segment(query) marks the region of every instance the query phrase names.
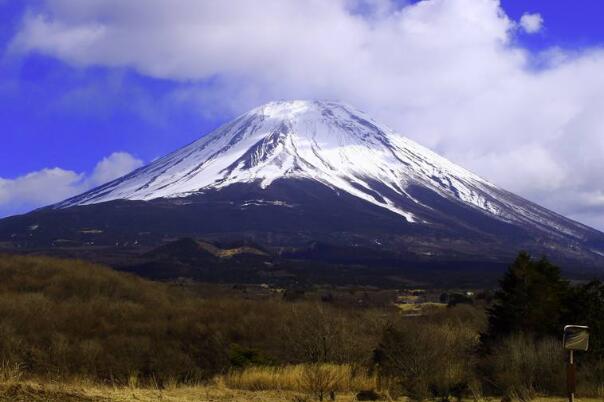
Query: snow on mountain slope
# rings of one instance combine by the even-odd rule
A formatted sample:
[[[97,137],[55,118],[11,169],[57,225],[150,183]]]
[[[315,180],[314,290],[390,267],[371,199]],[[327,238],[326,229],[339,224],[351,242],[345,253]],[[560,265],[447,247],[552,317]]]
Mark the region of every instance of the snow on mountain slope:
[[[413,197],[408,190],[412,185],[427,188],[447,199],[479,210],[501,221],[532,225],[545,230],[551,230],[580,239],[587,228],[537,206],[499,188],[373,120],[362,112],[342,103],[309,101],[270,102],[245,114],[196,141],[119,179],[57,205],[62,208],[78,205],[85,205],[119,199],[136,200],[181,197],[202,193],[210,189],[223,188],[232,184],[257,182],[264,189],[277,179],[298,178],[317,181],[337,191],[342,191],[397,214],[408,223],[421,225],[432,223],[409,210],[409,201],[424,209],[431,209]],[[375,182],[388,189],[387,195],[376,188]]]

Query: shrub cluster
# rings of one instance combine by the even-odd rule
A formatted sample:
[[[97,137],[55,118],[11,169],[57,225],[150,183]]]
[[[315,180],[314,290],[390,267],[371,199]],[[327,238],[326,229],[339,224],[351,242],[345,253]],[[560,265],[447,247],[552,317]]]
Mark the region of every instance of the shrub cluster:
[[[474,306],[462,305],[448,309],[445,313],[413,319],[402,319],[386,328],[380,343],[375,352],[374,359],[381,378],[392,395],[404,394],[414,399],[421,400],[430,397],[439,397],[446,399],[450,396],[461,397],[469,392],[471,386],[475,380],[475,353],[478,348],[478,334],[483,325],[483,317]]]
[[[164,286],[83,262],[37,257],[13,257],[3,256],[0,261],[0,361],[18,362],[29,372],[51,376],[80,375],[109,380],[124,380],[134,373],[144,376],[172,377],[181,379],[205,377],[227,366],[227,359],[223,352],[221,335],[204,318],[204,304],[190,297],[181,297]]]
[[[219,298],[205,299],[182,288],[152,282],[87,262],[40,257],[6,256],[0,256],[0,362],[15,363],[28,373],[54,377],[82,376],[107,381],[126,383],[133,377],[160,383],[167,380],[199,381],[233,368],[262,364],[282,364],[327,361],[342,363],[362,360],[368,357],[381,334],[375,313],[368,311],[343,310],[327,305]]]

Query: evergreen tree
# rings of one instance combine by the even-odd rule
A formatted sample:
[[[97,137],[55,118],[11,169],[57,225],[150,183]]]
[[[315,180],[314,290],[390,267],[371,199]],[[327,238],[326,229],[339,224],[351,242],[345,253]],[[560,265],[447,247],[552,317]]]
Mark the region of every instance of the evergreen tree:
[[[567,299],[567,304],[568,308],[563,318],[565,324],[571,324],[586,325],[590,327],[590,355],[597,357],[604,356],[604,284],[599,281],[591,281],[583,286],[572,288]]]
[[[487,333],[483,335],[482,340],[487,345],[505,336],[519,332],[529,333],[539,337],[547,335],[559,336],[561,332],[561,322],[566,313],[566,305],[569,289],[568,283],[560,278],[560,269],[552,264],[544,257],[538,260],[532,259],[528,253],[520,252],[513,264],[509,267],[500,283],[500,290],[495,293],[493,306],[488,310],[489,318]]]

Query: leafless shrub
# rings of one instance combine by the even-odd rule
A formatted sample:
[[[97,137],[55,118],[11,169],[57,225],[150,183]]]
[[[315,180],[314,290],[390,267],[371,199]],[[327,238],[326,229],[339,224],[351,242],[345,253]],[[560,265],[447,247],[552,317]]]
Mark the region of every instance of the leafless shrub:
[[[472,380],[473,366],[473,350],[477,342],[476,333],[464,326],[454,325],[450,323],[405,322],[389,329],[385,332],[376,355],[376,359],[379,366],[380,374],[384,379],[383,383],[392,395],[405,394],[413,399],[420,400],[426,399],[432,396],[447,399],[452,396],[459,398],[467,391],[468,384]]]
[[[342,379],[342,372],[339,370],[334,370],[333,367],[317,363],[313,363],[305,366],[300,381],[303,389],[321,401],[323,401],[325,397],[331,393],[335,393],[338,389],[338,384]]]
[[[514,399],[525,401],[531,400],[538,394],[563,394],[565,381],[564,356],[561,344],[558,340],[551,338],[536,340],[532,337],[522,334],[516,334],[505,339],[495,347],[490,357],[489,363],[494,381],[500,391]]]

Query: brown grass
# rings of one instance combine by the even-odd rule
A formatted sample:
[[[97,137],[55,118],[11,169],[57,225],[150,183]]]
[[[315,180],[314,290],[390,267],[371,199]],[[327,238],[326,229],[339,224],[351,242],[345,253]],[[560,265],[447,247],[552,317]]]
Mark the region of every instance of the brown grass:
[[[229,401],[241,402],[246,401],[312,401],[309,396],[312,392],[305,382],[307,371],[312,365],[294,365],[279,367],[253,367],[216,377],[210,383],[186,386],[176,382],[141,386],[136,374],[131,375],[127,385],[107,385],[83,378],[57,382],[46,379],[36,379],[22,380],[19,365],[3,364],[0,368],[0,402],[144,402],[159,401],[174,402]],[[376,388],[376,378],[350,365],[323,364],[319,367],[337,380],[333,389],[337,392],[338,401],[355,401],[354,396],[358,390]]]
[[[253,391],[227,388],[225,382],[219,379],[214,383],[206,385],[186,386],[181,386],[164,389],[123,387],[101,385],[84,381],[65,383],[22,381],[10,384],[0,383],[0,402],[159,402],[220,402],[224,401],[239,402],[270,402],[315,401],[303,393],[285,390],[267,390]],[[337,401],[344,402],[356,401],[355,392],[337,393]],[[532,402],[563,402],[568,399],[561,397],[538,397]],[[576,402],[601,402],[603,399],[583,398],[579,396]],[[473,401],[498,402],[500,398],[492,397]],[[391,399],[398,401],[409,401],[405,398]]]
[[[431,313],[440,309],[443,309],[447,307],[447,305],[442,303],[428,302],[423,303],[395,303],[395,305],[399,310],[402,314],[407,315],[420,314]]]
[[[305,401],[312,401],[306,395],[295,391],[279,390],[266,390],[260,391],[236,390],[225,387],[224,382],[219,382],[207,385],[181,386],[166,389],[148,388],[115,387],[83,382],[63,383],[56,383],[28,381],[11,384],[0,384],[0,402],[158,402],[191,402],[222,401],[243,402],[252,401],[256,402]],[[339,393],[337,401],[351,402],[355,400],[354,393]]]
[[[309,387],[308,381],[309,371],[316,370],[321,375],[333,380],[333,389],[340,392],[351,392],[363,390],[376,389],[377,379],[375,375],[369,375],[365,369],[358,368],[348,364],[341,365],[329,364],[323,364],[318,367],[300,364],[277,367],[252,367],[241,370],[234,370],[224,376],[224,384],[231,389],[235,389],[255,391],[262,390],[282,390],[302,392],[307,392]]]
[[[0,384],[10,384],[18,382],[22,377],[23,374],[22,365],[18,363],[14,363],[7,361],[2,361],[0,364]]]

